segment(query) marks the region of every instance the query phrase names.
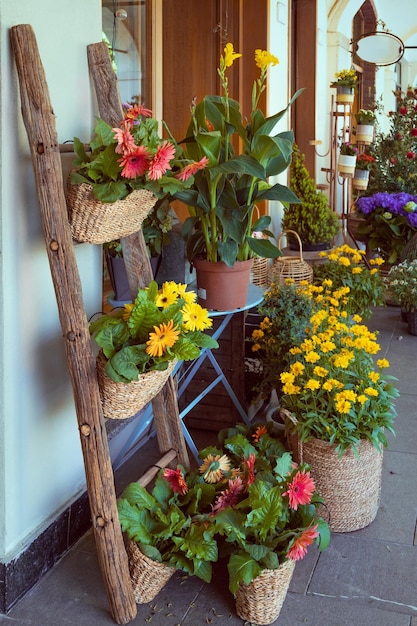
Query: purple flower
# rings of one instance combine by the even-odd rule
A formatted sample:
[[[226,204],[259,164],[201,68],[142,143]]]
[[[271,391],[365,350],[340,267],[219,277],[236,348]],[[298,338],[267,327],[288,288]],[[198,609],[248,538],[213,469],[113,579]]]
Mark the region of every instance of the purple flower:
[[[392,194],[385,192],[380,192],[368,197],[362,197],[357,200],[358,211],[364,214],[369,214],[379,209],[383,209],[383,212],[387,212],[404,217],[405,217],[409,225],[413,227],[417,227],[417,216],[416,212],[409,212],[404,207],[410,202],[417,203],[417,197],[407,193],[403,192]]]

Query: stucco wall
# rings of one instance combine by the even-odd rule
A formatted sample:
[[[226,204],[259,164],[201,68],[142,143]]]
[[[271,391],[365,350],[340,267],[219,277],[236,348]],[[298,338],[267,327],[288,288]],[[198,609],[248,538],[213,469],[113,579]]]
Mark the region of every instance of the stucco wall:
[[[54,292],[45,250],[26,134],[21,117],[18,80],[10,48],[9,31],[11,26],[23,23],[33,25],[48,83],[56,120],[59,143],[78,136],[87,141],[91,132],[93,117],[92,97],[86,57],[86,45],[101,39],[101,0],[22,0],[15,2],[0,0],[0,62],[1,76],[0,109],[1,138],[0,153],[0,515],[0,559],[7,560],[32,540],[84,487],[84,473],[71,387],[67,370]],[[101,252],[97,246],[79,245],[77,250],[87,314],[101,309]]]

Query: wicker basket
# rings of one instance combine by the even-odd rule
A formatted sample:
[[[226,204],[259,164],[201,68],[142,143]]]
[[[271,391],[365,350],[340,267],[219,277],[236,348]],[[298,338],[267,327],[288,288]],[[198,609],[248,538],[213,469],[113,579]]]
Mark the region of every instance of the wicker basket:
[[[151,602],[162,589],[176,571],[176,569],[164,563],[157,562],[152,560],[143,554],[135,542],[129,539],[126,547],[128,556],[130,576],[136,603],[141,604]]]
[[[102,203],[94,196],[91,185],[84,183],[75,185],[70,183],[68,178],[66,196],[69,221],[71,226],[73,239],[80,242],[99,244],[105,243],[118,238],[127,236],[140,230],[143,221],[156,203],[156,197],[147,189],[135,190],[124,199],[111,203]]]
[[[299,247],[299,257],[293,256],[282,256],[275,259],[268,273],[268,284],[276,283],[279,284],[285,284],[287,279],[293,279],[294,283],[297,284],[304,282],[312,283],[313,279],[313,269],[303,258],[302,244],[299,236],[295,231],[290,230],[282,232],[278,239],[278,247],[281,251],[281,238],[288,233],[290,233],[294,235],[298,241]]]
[[[239,617],[247,622],[260,625],[270,624],[276,620],[282,608],[295,567],[295,561],[288,560],[281,565],[278,569],[272,570],[266,569],[248,585],[241,582],[235,596],[236,600],[236,611]]]
[[[375,519],[380,501],[383,455],[383,447],[379,452],[368,439],[361,440],[358,458],[351,448],[347,449],[340,458],[335,450],[336,446],[315,438],[303,443],[299,439],[296,435],[290,435],[288,441],[289,446],[293,453],[294,461],[309,464],[314,479],[317,491],[324,500],[327,509],[319,512],[325,517],[327,512],[330,530],[336,532],[350,532],[366,527]],[[295,422],[295,418],[286,409],[281,409],[281,413],[285,418]]]
[[[106,363],[106,359],[102,351],[100,351],[97,358],[96,363],[97,375],[104,417],[118,419],[124,419],[133,416],[157,395],[167,381],[173,370],[177,362],[176,360],[171,361],[167,369],[163,371],[151,371],[144,374],[140,374],[138,381],[127,383],[116,382],[109,378],[105,371]]]
[[[417,310],[412,310],[414,311],[407,311],[407,318],[408,330],[409,334],[416,336],[417,334]]]
[[[269,259],[264,257],[254,257],[253,262],[251,273],[251,282],[255,285],[264,288],[268,287],[268,279]],[[258,206],[255,205],[254,210],[256,214],[256,220],[260,219],[260,212]],[[268,239],[268,237],[262,233],[258,233],[258,238],[264,239]]]

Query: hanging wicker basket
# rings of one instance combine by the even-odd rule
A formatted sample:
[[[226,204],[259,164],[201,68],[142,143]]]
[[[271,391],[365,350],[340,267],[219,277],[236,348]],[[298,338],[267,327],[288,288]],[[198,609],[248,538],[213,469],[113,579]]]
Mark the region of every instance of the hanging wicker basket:
[[[130,576],[136,603],[141,604],[151,602],[166,584],[175,572],[175,568],[164,563],[155,561],[145,556],[134,541],[128,540],[126,548],[128,557]]]
[[[295,561],[288,560],[279,566],[279,568],[274,570],[266,569],[249,584],[240,583],[235,595],[236,601],[236,611],[239,617],[244,620],[253,624],[262,625],[270,624],[276,620],[282,608],[295,567]]]
[[[99,388],[104,417],[115,419],[124,419],[133,416],[157,395],[167,381],[173,370],[177,362],[175,359],[169,363],[168,368],[163,371],[151,371],[139,375],[138,381],[133,381],[129,383],[116,382],[109,378],[105,370],[107,360],[101,350],[96,361],[96,365]]]
[[[125,199],[110,203],[101,202],[93,194],[92,186],[86,183],[78,184],[72,184],[68,178],[66,195],[68,215],[73,239],[79,242],[102,244],[121,237],[125,237],[140,230],[143,222],[155,204],[157,200],[153,193],[146,189],[134,190]]]
[[[278,247],[281,251],[281,240],[283,236],[289,233],[293,234],[297,239],[299,246],[299,256],[282,256],[275,259],[268,273],[268,284],[276,283],[277,284],[285,284],[287,279],[292,279],[296,285],[302,282],[312,283],[313,279],[313,269],[303,258],[302,243],[300,238],[296,231],[288,230],[282,232],[278,239]]]

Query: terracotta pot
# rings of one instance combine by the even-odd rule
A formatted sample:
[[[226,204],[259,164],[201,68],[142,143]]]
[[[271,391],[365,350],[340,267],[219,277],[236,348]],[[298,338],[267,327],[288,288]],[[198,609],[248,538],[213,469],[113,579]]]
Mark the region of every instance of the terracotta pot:
[[[354,102],[354,88],[350,87],[339,85],[341,86],[337,86],[336,99],[336,103],[341,104],[350,104]]]
[[[355,169],[356,161],[356,155],[351,155],[339,154],[338,163],[338,171],[342,177],[353,177]]]
[[[214,263],[201,259],[195,259],[193,263],[196,270],[198,302],[207,309],[222,311],[229,311],[244,307],[246,304],[251,271],[253,263],[253,258],[246,261],[236,261],[232,268],[221,262]]]
[[[354,176],[352,182],[352,188],[359,190],[366,190],[368,185],[369,179],[369,174],[370,174],[369,170],[364,170],[355,168],[354,172]]]

